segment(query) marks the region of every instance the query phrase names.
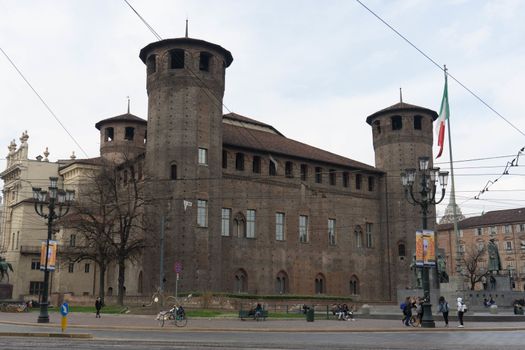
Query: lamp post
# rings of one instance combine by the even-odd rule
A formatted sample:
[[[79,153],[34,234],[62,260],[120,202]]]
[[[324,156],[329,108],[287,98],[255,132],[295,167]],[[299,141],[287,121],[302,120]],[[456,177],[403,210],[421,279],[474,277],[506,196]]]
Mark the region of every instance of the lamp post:
[[[401,173],[401,181],[405,191],[405,196],[408,202],[413,205],[419,205],[421,208],[423,230],[427,229],[427,219],[429,206],[440,203],[444,197],[448,180],[448,172],[442,171],[438,168],[429,168],[430,157],[421,157],[418,159],[419,165],[419,172],[415,168],[405,169],[405,173]],[[431,328],[435,328],[435,323],[433,319],[430,300],[430,291],[429,270],[429,266],[422,266],[422,281],[424,293],[422,327]],[[436,193],[438,186],[441,186],[441,197],[436,201]],[[417,183],[416,178],[419,174],[419,189],[414,189],[414,184]],[[419,190],[419,196],[414,194]]]
[[[68,213],[71,204],[74,199],[74,191],[69,190],[65,191],[57,188],[58,177],[50,177],[50,185],[48,189],[50,191],[44,191],[39,188],[33,187],[33,197],[35,205],[35,210],[38,215],[46,219],[48,227],[45,254],[44,277],[44,282],[42,298],[40,305],[40,313],[38,319],[38,323],[49,323],[48,305],[49,283],[49,247],[53,229],[53,221],[64,216]],[[43,208],[47,206],[47,211]],[[54,210],[58,208],[58,212]]]

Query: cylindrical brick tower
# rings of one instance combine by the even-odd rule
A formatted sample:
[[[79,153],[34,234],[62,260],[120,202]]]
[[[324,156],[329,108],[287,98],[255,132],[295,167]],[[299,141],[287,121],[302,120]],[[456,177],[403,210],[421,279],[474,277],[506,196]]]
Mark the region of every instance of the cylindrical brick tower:
[[[384,237],[388,237],[390,250],[385,260],[390,263],[389,268],[392,282],[393,296],[397,288],[404,289],[413,285],[414,281],[414,272],[409,269],[415,249],[415,231],[422,228],[422,219],[420,207],[409,204],[405,197],[400,175],[407,168],[418,168],[418,158],[424,156],[432,158],[433,130],[433,122],[438,116],[436,112],[429,109],[401,102],[366,117],[367,124],[372,125],[376,167],[386,172],[385,189],[384,226],[388,231]],[[435,224],[435,207],[430,205],[428,217],[428,229],[434,229]]]
[[[165,291],[174,291],[176,278],[174,267],[176,263],[182,269],[178,283],[179,291],[202,290],[220,290],[221,261],[220,232],[209,228],[221,228],[220,180],[222,176],[222,104],[225,82],[225,70],[233,60],[231,53],[219,45],[191,38],[164,39],[150,44],[141,50],[140,57],[147,68],[148,118],[145,165],[147,201],[146,205],[147,217],[152,220],[151,227],[152,254],[146,254],[144,264],[150,289],[159,285],[160,278],[165,278]],[[160,268],[160,231],[160,221],[164,221],[164,248],[163,269]],[[159,276],[162,269],[165,276]]]
[[[111,162],[121,163],[127,160],[131,160],[145,151],[146,135],[146,120],[145,120],[129,113],[102,120],[96,123],[95,126],[100,132],[100,156]]]

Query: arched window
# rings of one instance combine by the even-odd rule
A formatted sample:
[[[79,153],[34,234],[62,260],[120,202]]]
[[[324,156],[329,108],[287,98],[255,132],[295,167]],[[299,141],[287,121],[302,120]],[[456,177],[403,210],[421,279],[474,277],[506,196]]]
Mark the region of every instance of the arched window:
[[[361,226],[359,225],[358,224],[355,228],[354,233],[355,247],[358,248],[362,248],[363,240],[363,231]]]
[[[325,278],[322,274],[318,274],[315,279],[315,293],[318,294],[322,294],[326,293]]]
[[[177,178],[177,165],[175,164],[171,164],[170,169],[170,179],[172,180],[176,180]]]
[[[125,134],[124,139],[130,141],[132,141],[134,138],[134,134],[135,128],[133,127],[125,127]]]
[[[246,219],[245,218],[244,214],[240,212],[239,212],[235,215],[234,220],[234,236],[241,238],[245,236]]]
[[[353,275],[350,279],[350,294],[353,295],[359,295],[359,278],[358,280],[357,276]]]
[[[107,296],[112,296],[113,294],[113,288],[111,287],[109,287],[107,292]]]
[[[288,277],[286,273],[287,272],[281,271],[277,274],[276,281],[276,293],[279,294],[286,294],[288,291]]]
[[[185,57],[185,55],[184,50],[180,49],[175,49],[170,51],[170,69],[183,69],[185,65],[184,63]]]
[[[406,257],[406,247],[405,243],[398,243],[398,255],[401,259],[402,258]]]
[[[113,141],[114,137],[114,131],[113,127],[108,127],[106,128],[105,129],[105,136],[104,141],[109,142]]]
[[[245,270],[244,269],[240,269],[235,273],[234,280],[235,283],[234,288],[234,292],[239,293],[243,293],[247,292],[247,274]]]

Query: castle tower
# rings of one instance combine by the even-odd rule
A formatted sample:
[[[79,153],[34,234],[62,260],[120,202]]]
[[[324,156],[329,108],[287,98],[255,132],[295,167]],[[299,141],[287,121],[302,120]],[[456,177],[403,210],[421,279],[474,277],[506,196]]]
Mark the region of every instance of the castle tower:
[[[133,159],[138,155],[145,152],[146,140],[146,127],[147,121],[132,114],[128,113],[97,122],[95,126],[100,132],[100,156],[111,162],[120,163],[124,161]]]
[[[388,231],[387,236],[390,256],[384,260],[391,263],[389,267],[392,282],[393,296],[397,288],[403,289],[412,286],[414,282],[410,266],[415,249],[415,231],[422,228],[422,220],[420,207],[409,204],[405,197],[404,189],[401,183],[400,173],[409,168],[418,168],[418,158],[424,156],[430,157],[432,166],[433,123],[438,116],[436,112],[429,109],[401,102],[366,117],[367,124],[372,125],[376,167],[386,172],[385,183],[385,206],[384,210],[385,226]],[[431,206],[428,216],[428,229],[434,229],[435,224],[435,207]]]
[[[140,57],[147,67],[148,117],[147,133],[149,140],[146,147],[145,167],[146,171],[146,194],[150,196],[147,205],[148,217],[155,221],[152,225],[152,238],[157,237],[160,243],[161,221],[164,228],[164,259],[159,259],[159,244],[152,254],[146,255],[144,264],[150,285],[159,286],[161,270],[159,260],[163,261],[162,270],[166,281],[165,290],[175,290],[175,264],[183,267],[178,284],[179,290],[220,290],[221,263],[220,254],[210,254],[221,250],[220,231],[209,229],[221,226],[220,180],[222,176],[222,104],[225,82],[225,70],[233,60],[231,53],[218,45],[204,41],[185,37],[160,41],[149,44],[140,51]]]

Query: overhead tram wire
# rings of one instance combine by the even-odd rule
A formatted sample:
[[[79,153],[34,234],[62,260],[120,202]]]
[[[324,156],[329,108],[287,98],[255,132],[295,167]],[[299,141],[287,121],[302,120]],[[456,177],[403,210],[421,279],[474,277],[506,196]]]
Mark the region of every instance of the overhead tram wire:
[[[84,154],[88,159],[89,157],[87,153],[77,141],[60,120],[53,111],[36,90],[28,80],[23,74],[13,61],[0,46],[0,50],[11,64],[21,77],[31,89],[39,99],[45,107],[59,124],[62,128],[70,137],[77,146]]]
[[[365,5],[361,0],[355,0],[357,2],[379,20],[411,46],[426,58],[438,68],[446,74],[462,87],[484,105],[522,135],[525,136],[525,132],[522,131],[492,107],[474,92],[447,71],[439,64],[433,59],[414,44],[391,25],[382,18],[372,10]]]

